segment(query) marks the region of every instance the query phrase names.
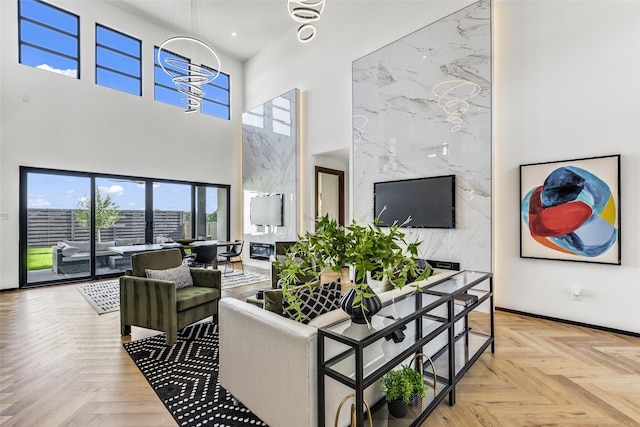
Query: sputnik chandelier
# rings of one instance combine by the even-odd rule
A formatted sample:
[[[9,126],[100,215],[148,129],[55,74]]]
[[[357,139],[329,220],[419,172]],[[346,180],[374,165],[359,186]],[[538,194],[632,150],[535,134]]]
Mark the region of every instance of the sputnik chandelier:
[[[288,10],[291,17],[294,21],[302,24],[297,31],[298,40],[303,43],[309,42],[316,36],[316,30],[313,22],[318,21],[324,9],[325,4],[325,0],[288,0]]]
[[[182,101],[187,107],[184,113],[191,113],[199,111],[205,92],[201,87],[214,80],[219,76],[221,68],[221,61],[215,51],[206,43],[194,37],[184,35],[171,37],[160,44],[157,54],[157,61],[163,71],[171,77],[172,81],[183,96]],[[215,61],[209,68],[193,63],[189,59],[169,53],[165,53],[164,49],[173,42],[182,46],[186,43],[192,54],[199,46],[206,57]],[[189,26],[192,32],[198,33],[196,24],[194,28],[194,19],[198,16],[196,0],[191,0]]]

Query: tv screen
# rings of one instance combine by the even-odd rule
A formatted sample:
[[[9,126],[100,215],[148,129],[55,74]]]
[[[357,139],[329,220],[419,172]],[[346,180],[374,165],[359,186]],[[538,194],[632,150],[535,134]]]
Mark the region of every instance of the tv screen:
[[[400,225],[410,217],[413,219],[404,227],[423,228],[443,228],[450,229],[455,228],[455,175],[443,176],[374,183],[374,216],[379,216],[380,226],[391,226],[396,220]],[[382,211],[386,205],[386,210]]]
[[[267,226],[284,226],[283,198],[283,194],[273,194],[271,195],[260,196],[251,198],[250,205],[250,222],[252,225]]]

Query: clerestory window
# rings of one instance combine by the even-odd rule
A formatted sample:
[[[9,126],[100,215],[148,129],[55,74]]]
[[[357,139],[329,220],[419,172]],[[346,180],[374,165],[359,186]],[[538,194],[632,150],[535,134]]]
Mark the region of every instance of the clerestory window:
[[[79,79],[80,75],[79,56],[80,47],[79,26],[79,16],[38,0],[19,0],[18,4],[19,34],[19,62],[22,64]]]
[[[142,74],[141,41],[125,34],[96,23],[96,84],[140,96],[142,95]]]

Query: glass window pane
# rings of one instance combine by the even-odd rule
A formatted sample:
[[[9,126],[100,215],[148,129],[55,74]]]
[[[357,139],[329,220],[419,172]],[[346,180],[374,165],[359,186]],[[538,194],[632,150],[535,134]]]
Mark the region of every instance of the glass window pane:
[[[77,37],[68,35],[55,30],[38,25],[28,21],[22,21],[21,26],[21,39],[23,42],[46,48],[55,52],[74,57],[78,57],[78,48]]]
[[[78,18],[77,16],[63,10],[39,1],[29,0],[20,0],[20,12],[22,16],[32,19],[36,21],[48,23],[50,25],[72,34],[78,35]]]
[[[211,101],[215,101],[219,103],[223,104],[227,106],[229,105],[229,92],[211,85],[212,84],[202,85],[202,88],[205,92],[204,99]]]
[[[96,61],[98,65],[127,74],[133,77],[140,77],[141,70],[140,69],[140,59],[132,58],[105,48],[98,47]]]
[[[119,90],[136,95],[141,95],[140,80],[102,69],[97,69],[97,83],[103,86]]]
[[[182,108],[186,108],[186,104],[181,101],[184,96],[175,90],[168,89],[161,86],[156,85],[154,89],[154,100],[177,106]]]
[[[141,47],[140,41],[134,38],[99,25],[96,26],[97,31],[96,42],[100,45],[108,46],[115,50],[122,52],[135,57],[140,57]]]
[[[191,237],[191,185],[162,182],[154,182],[153,189],[153,222],[154,226],[153,231],[154,243],[162,243],[162,240],[168,238],[174,239],[179,238]]]
[[[230,118],[230,114],[229,107],[223,105],[208,101],[203,98],[201,105],[201,109],[202,113],[228,120]]]
[[[27,65],[64,75],[76,78],[78,77],[77,62],[66,58],[23,45],[21,48],[21,63]]]

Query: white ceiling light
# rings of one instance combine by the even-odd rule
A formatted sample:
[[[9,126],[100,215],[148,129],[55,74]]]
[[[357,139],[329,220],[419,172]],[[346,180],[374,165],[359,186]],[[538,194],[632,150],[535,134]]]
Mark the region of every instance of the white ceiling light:
[[[288,10],[292,19],[297,22],[302,24],[298,29],[297,34],[298,40],[303,43],[310,42],[315,37],[316,33],[315,27],[312,23],[319,20],[325,5],[325,0],[288,0]]]
[[[194,37],[183,35],[171,37],[161,43],[158,49],[157,60],[164,72],[171,77],[174,84],[180,93],[184,95],[182,102],[187,106],[186,113],[192,113],[198,111],[205,93],[201,86],[214,80],[219,76],[221,68],[221,62],[215,51],[206,43]],[[171,55],[162,55],[164,47],[174,42],[186,42],[192,46],[204,48],[205,55],[214,59],[216,62],[210,65],[216,72],[196,64],[188,60]],[[190,12],[188,27],[193,33],[198,34],[197,21],[198,12],[196,0],[190,0],[189,8]]]

